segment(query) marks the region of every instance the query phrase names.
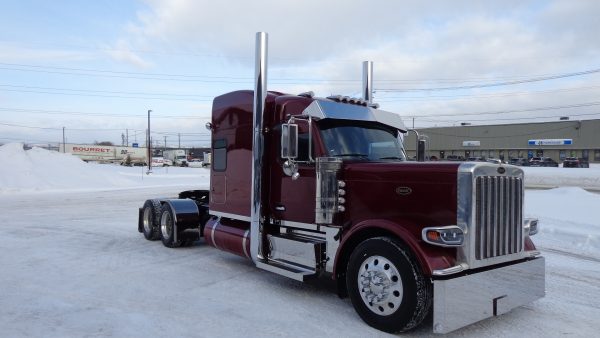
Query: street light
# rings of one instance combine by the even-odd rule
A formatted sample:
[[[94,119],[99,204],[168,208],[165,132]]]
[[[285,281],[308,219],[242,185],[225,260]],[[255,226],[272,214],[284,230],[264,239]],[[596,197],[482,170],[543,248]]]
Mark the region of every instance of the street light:
[[[150,174],[152,171],[151,167],[152,163],[152,156],[151,143],[151,139],[150,118],[150,114],[152,111],[153,110],[148,110],[148,140],[147,144],[148,156],[148,169],[147,174]]]

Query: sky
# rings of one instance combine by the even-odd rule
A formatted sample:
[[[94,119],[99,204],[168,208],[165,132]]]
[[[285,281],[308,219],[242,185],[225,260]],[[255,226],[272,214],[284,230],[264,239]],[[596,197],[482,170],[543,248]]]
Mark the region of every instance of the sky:
[[[255,33],[262,30],[269,34],[268,89],[295,94],[311,90],[324,97],[334,94],[360,97],[362,62],[368,60],[374,63],[374,99],[383,109],[400,114],[409,127],[451,126],[463,123],[488,124],[557,121],[562,115],[574,119],[600,118],[600,22],[600,1],[383,1],[379,0],[283,1],[126,0],[66,1],[0,0],[0,142],[55,143],[62,141],[63,126],[67,143],[88,143],[106,141],[121,144],[126,133],[129,143],[144,143],[147,113],[151,109],[153,140],[161,146],[207,146],[210,137],[204,126],[210,117],[212,98],[229,91],[253,88]]]

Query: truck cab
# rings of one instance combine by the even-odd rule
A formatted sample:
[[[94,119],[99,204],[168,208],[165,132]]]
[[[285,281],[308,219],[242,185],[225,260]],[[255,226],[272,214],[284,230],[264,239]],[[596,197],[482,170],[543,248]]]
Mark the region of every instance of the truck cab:
[[[212,117],[207,127],[211,132],[211,170],[209,191],[194,190],[181,192],[177,199],[148,199],[139,210],[138,230],[149,240],[160,239],[166,247],[176,247],[196,241],[199,234],[207,245],[250,259],[258,268],[300,281],[318,277],[328,277],[337,281],[339,296],[350,298],[357,313],[367,324],[387,332],[407,331],[419,325],[429,313],[433,313],[433,332],[446,333],[486,318],[499,315],[543,297],[545,292],[545,262],[531,240],[538,230],[537,220],[523,218],[523,170],[515,166],[482,162],[407,162],[403,145],[403,135],[408,131],[399,115],[382,110],[368,99],[334,96],[319,98],[310,92],[294,95],[266,90],[265,33],[257,33],[256,90],[235,91],[216,97],[213,102]]]

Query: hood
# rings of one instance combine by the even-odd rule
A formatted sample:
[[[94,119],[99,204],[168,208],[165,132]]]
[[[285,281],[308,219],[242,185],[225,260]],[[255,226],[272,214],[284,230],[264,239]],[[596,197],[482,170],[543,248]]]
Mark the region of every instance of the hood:
[[[456,224],[457,196],[457,174],[460,163],[446,162],[345,162],[341,177],[346,183],[346,198],[347,204],[345,220],[354,223],[376,218],[389,220],[398,223],[409,223],[414,225],[415,236],[421,227],[448,225]]]

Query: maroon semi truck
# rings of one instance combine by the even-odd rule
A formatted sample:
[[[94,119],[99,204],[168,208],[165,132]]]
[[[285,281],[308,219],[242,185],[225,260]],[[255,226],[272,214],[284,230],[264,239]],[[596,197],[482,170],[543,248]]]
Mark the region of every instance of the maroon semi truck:
[[[294,95],[266,91],[266,33],[257,33],[256,89],[227,93],[214,99],[211,122],[207,124],[212,134],[212,154],[210,190],[182,191],[176,199],[148,199],[139,210],[138,230],[149,240],[161,239],[166,247],[179,247],[204,237],[205,244],[252,260],[257,267],[300,281],[323,276],[336,280],[340,297],[349,296],[359,316],[369,325],[387,332],[405,331],[417,326],[433,311],[433,332],[446,333],[483,319],[499,315],[545,296],[545,263],[530,238],[537,230],[537,220],[523,218],[523,171],[515,166],[476,162],[408,162],[403,145],[403,136],[407,131],[399,115],[384,111],[371,102],[372,65],[365,62],[363,70],[363,99],[335,96],[319,98],[310,93]]]

